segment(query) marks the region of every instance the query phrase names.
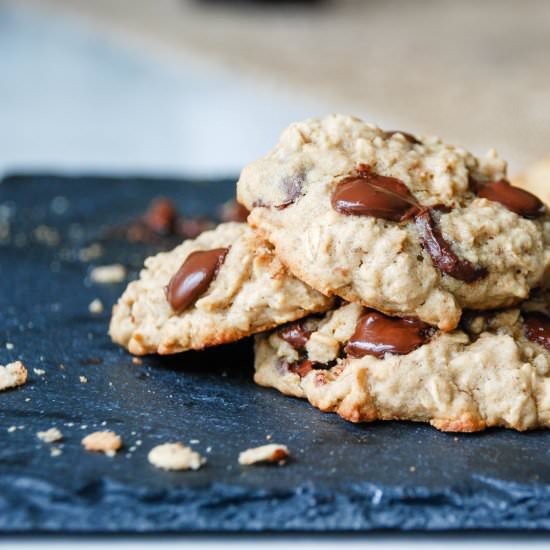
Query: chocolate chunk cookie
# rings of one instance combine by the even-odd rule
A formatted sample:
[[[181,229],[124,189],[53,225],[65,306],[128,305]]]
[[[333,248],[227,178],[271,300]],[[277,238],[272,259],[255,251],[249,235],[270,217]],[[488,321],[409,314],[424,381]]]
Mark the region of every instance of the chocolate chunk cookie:
[[[440,331],[415,318],[390,317],[357,304],[346,304],[320,317],[309,317],[268,334],[256,336],[255,381],[260,385],[273,387],[286,394],[306,398],[323,412],[335,412],[351,422],[367,422],[377,420],[407,420],[427,422],[440,430],[467,432],[498,426],[523,430],[550,426],[550,294],[543,294],[515,308],[483,313],[465,311],[459,328],[450,332]]]
[[[550,218],[543,203],[531,193],[510,185],[506,178],[506,164],[492,152],[483,160],[434,138],[422,138],[395,131],[386,132],[352,117],[334,115],[321,120],[313,119],[290,125],[272,153],[244,168],[238,183],[238,198],[251,212],[247,221],[275,246],[276,254],[294,275],[326,295],[336,295],[395,316],[412,316],[448,332],[456,327],[464,308],[480,310],[511,306],[526,298],[533,287],[542,284],[545,271],[550,264]]]
[[[292,276],[274,255],[272,246],[256,235],[250,227],[243,223],[226,223],[211,231],[203,233],[195,240],[187,241],[172,251],[148,258],[138,280],[130,284],[114,308],[110,328],[111,338],[136,355],[151,353],[168,354],[230,342],[302,317],[310,313],[325,311],[331,306],[332,300],[314,290]]]

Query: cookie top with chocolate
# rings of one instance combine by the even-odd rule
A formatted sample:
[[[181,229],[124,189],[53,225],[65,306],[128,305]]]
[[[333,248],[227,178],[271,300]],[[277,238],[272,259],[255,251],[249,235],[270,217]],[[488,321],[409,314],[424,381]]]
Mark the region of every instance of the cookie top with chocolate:
[[[255,234],[247,224],[230,222],[223,224],[193,240],[189,240],[171,251],[148,258],[138,280],[131,282],[114,308],[110,326],[110,334],[113,340],[137,355],[151,353],[168,354],[230,342],[302,317],[314,312],[326,311],[331,305],[332,301],[292,276],[275,256],[271,245]]]
[[[550,220],[545,205],[534,195],[510,185],[506,178],[506,164],[492,152],[483,159],[433,138],[420,138],[404,132],[385,131],[352,117],[333,115],[321,120],[313,119],[291,125],[283,134],[278,145],[268,155],[244,168],[238,183],[238,198],[251,212],[247,221],[275,246],[276,253],[297,277],[327,295],[336,295],[392,315],[418,317],[423,321],[447,331],[457,326],[463,308],[484,309],[509,306],[527,297],[531,288],[540,285],[550,261]]]
[[[440,331],[414,318],[390,317],[357,304],[345,304],[324,315],[303,319],[256,338],[255,381],[259,384],[276,388],[285,394],[306,398],[322,411],[332,411],[353,422],[394,419],[428,422],[444,431],[477,431],[495,425],[521,430],[550,426],[550,295],[542,294],[518,307],[489,312],[465,312],[458,328],[450,332]]]

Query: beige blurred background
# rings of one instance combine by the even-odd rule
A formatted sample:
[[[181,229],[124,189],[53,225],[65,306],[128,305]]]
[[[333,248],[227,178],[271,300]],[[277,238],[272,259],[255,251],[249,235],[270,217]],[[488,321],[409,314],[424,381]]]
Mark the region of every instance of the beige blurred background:
[[[513,174],[550,153],[550,2],[545,0],[417,1],[348,0],[298,3],[178,0],[24,0],[16,2],[2,1],[5,8],[46,16],[130,53],[172,71],[204,71],[210,75],[223,75],[222,81],[213,77],[210,89],[206,78],[193,121],[202,149],[194,155],[202,159],[202,151],[209,151],[198,171],[204,170],[209,157],[216,168],[215,173],[230,172],[268,147],[292,118],[338,111],[356,114],[385,127],[437,135],[481,154],[493,146],[510,162]],[[237,140],[241,149],[230,154],[237,162],[214,160],[224,157],[224,143]],[[196,171],[191,164],[166,163],[169,171]],[[208,90],[216,91],[214,115],[208,108]],[[201,118],[217,135],[211,139],[200,128]],[[224,77],[228,83],[227,105],[223,106]],[[162,169],[162,162],[152,163],[150,169]],[[25,159],[17,157],[17,167]],[[144,120],[143,133],[149,132]]]

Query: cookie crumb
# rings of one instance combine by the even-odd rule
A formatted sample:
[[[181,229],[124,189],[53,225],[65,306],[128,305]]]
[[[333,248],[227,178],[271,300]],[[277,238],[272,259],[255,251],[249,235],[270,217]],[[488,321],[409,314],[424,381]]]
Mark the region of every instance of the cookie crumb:
[[[79,376],[79,379],[80,383],[85,384],[89,381],[88,380],[86,376]]]
[[[149,462],[155,467],[166,470],[197,470],[207,461],[200,454],[194,451],[189,447],[184,446],[179,442],[174,443],[167,443],[156,446],[149,452],[148,457]]]
[[[410,472],[414,473],[416,471],[416,467],[414,466],[410,466],[409,469]]]
[[[40,225],[35,228],[33,233],[36,240],[39,242],[52,247],[57,246],[60,242],[60,237],[59,233],[55,228],[45,225]]]
[[[87,247],[80,249],[79,254],[79,260],[82,262],[88,262],[92,260],[100,257],[103,253],[103,247],[97,243],[93,243]]]
[[[33,371],[36,375],[41,376],[45,375],[46,371],[42,369],[36,368],[34,368]]]
[[[55,457],[57,457],[61,455],[62,453],[61,449],[57,447],[52,447],[50,451],[50,456]]]
[[[28,374],[27,369],[21,361],[16,361],[5,365],[7,366],[0,365],[0,391],[20,386],[26,383]]]
[[[63,435],[58,428],[53,427],[45,431],[40,431],[36,434],[38,438],[42,441],[46,443],[53,443],[59,441],[63,439]]]
[[[267,434],[269,435],[266,435],[266,440],[268,440],[268,441],[272,439],[272,435],[271,434]]]
[[[13,350],[14,348],[14,344],[10,342],[6,342],[5,346],[7,350]]]
[[[289,450],[285,445],[277,444],[269,444],[254,448],[248,449],[239,454],[239,464],[244,465],[250,465],[263,462],[267,462],[272,463],[277,462],[281,465],[284,464],[284,460],[289,456]]]
[[[111,457],[115,455],[122,445],[122,438],[113,431],[98,431],[90,434],[83,438],[81,442],[86,451],[97,452],[102,452]]]
[[[141,365],[143,364],[143,360],[141,358],[137,357],[133,357],[132,359],[132,363],[135,365]]]
[[[90,276],[92,282],[100,284],[119,283],[125,280],[126,276],[126,268],[121,264],[113,264],[111,265],[97,266],[91,271]]]
[[[15,426],[11,426],[7,429],[8,433],[12,433],[16,431],[17,429],[17,427]]]
[[[90,313],[95,314],[100,314],[104,311],[104,307],[102,301],[96,298],[89,304],[88,308]]]

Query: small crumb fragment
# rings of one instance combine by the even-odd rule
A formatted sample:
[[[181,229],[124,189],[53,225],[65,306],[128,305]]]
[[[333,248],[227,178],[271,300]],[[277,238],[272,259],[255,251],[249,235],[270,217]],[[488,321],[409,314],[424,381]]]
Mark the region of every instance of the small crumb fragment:
[[[50,451],[50,455],[53,457],[57,457],[61,455],[62,453],[61,449],[57,447],[52,447]]]
[[[80,249],[79,254],[79,260],[82,262],[88,262],[95,259],[99,258],[103,253],[103,247],[97,243],[93,243],[87,247]]]
[[[188,442],[191,444],[199,444],[200,442],[200,440],[196,439],[192,439]]]
[[[277,444],[270,444],[245,450],[239,454],[239,464],[244,465],[251,465],[256,463],[267,462],[272,463],[282,461],[289,456],[289,450],[285,445]]]
[[[81,443],[87,451],[96,452],[102,452],[111,457],[115,455],[122,445],[122,438],[113,431],[99,431],[90,434],[83,438]]]
[[[88,308],[90,313],[95,314],[100,314],[104,311],[104,307],[102,301],[96,298],[89,304]]]
[[[0,391],[26,384],[28,374],[27,369],[21,361],[15,361],[4,366],[0,365]]]
[[[79,376],[80,383],[85,384],[89,381],[88,380],[86,376]]]
[[[45,225],[40,225],[35,228],[34,232],[34,236],[37,241],[52,247],[57,246],[60,242],[60,236],[58,232],[55,228]]]
[[[416,471],[416,467],[414,466],[410,466],[409,471],[413,473]]]
[[[7,342],[5,345],[6,349],[9,350],[13,350],[14,348],[14,344],[10,342]]]
[[[15,426],[11,426],[7,429],[8,433],[12,433],[16,431],[17,429],[17,427]]]
[[[272,439],[272,435],[271,434],[267,434],[269,435],[266,435],[266,440],[268,440],[268,441]]]
[[[36,368],[33,369],[33,370],[36,375],[41,376],[45,375],[46,371],[42,369]]]
[[[141,358],[137,357],[133,357],[132,359],[132,363],[135,365],[141,365],[143,364],[143,360]]]
[[[111,265],[99,266],[94,268],[91,272],[90,275],[91,280],[95,283],[101,284],[118,283],[124,281],[126,277],[126,268],[121,264],[113,264]]]
[[[189,447],[184,446],[179,442],[174,443],[167,443],[156,446],[149,452],[148,457],[149,462],[155,467],[166,470],[197,470],[207,461],[200,454],[194,451]]]
[[[42,441],[46,443],[52,443],[57,442],[63,439],[63,435],[58,428],[53,427],[45,431],[41,431],[36,434],[38,438]]]

